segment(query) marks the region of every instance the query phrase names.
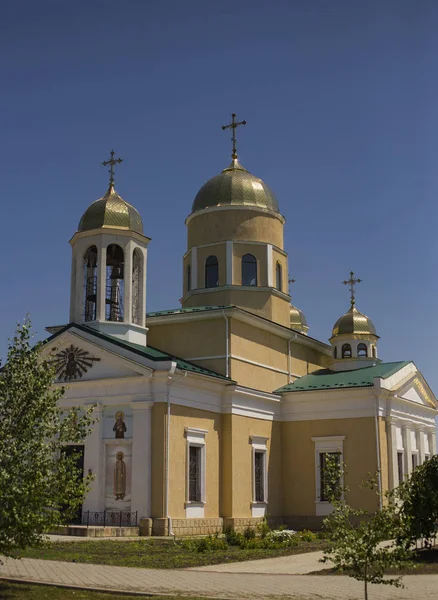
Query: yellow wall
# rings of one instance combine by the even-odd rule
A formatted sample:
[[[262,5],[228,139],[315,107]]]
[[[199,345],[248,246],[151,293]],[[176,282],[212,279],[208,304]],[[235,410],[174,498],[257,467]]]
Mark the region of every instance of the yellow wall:
[[[251,435],[255,435],[269,438],[267,445],[268,485],[268,513],[272,516],[281,516],[282,512],[281,479],[281,423],[256,419],[235,415],[224,415],[223,420],[227,441],[231,438],[231,450],[227,449],[223,455],[223,473],[222,477],[225,484],[222,489],[222,517],[251,517],[251,503],[253,499],[253,462]],[[232,455],[232,467],[230,459]]]
[[[268,266],[273,270],[273,284],[276,288],[276,268],[277,262],[281,265],[282,271],[282,285],[281,289],[284,293],[288,293],[288,258],[284,254],[273,248],[272,258],[273,260],[273,264]]]
[[[273,244],[283,249],[283,224],[279,218],[273,215],[252,210],[237,209],[215,211],[195,215],[188,223],[188,249],[206,244],[230,240],[255,241]]]
[[[187,440],[185,434],[185,427],[194,427],[209,430],[205,437],[206,449],[206,503],[204,508],[205,518],[211,518],[219,516],[219,492],[220,478],[219,441],[221,433],[221,415],[209,412],[175,405],[171,405],[170,478],[169,511],[171,518],[185,518],[185,502],[187,498],[186,488],[187,466]]]
[[[147,344],[181,358],[188,358],[195,357],[225,355],[225,321],[222,317],[218,319],[201,320],[179,323],[151,325],[148,321],[147,327],[149,327]],[[196,363],[225,375],[225,359],[218,359],[213,363],[202,361],[192,361]],[[208,343],[206,343],[206,335],[208,335]]]
[[[388,440],[386,432],[386,424],[384,418],[379,417],[378,421],[379,423],[380,451],[381,477],[382,493],[390,489],[389,476],[389,457]]]
[[[302,516],[307,515],[315,515],[316,484],[315,467],[315,444],[311,438],[329,436],[346,436],[343,445],[344,455],[343,459],[346,466],[346,474],[345,483],[351,490],[347,495],[347,500],[355,507],[373,511],[378,507],[377,497],[374,492],[360,488],[361,482],[366,479],[369,473],[375,473],[377,469],[375,426],[374,417],[365,418],[288,422],[283,423],[282,444],[284,499],[284,511],[286,515]]]

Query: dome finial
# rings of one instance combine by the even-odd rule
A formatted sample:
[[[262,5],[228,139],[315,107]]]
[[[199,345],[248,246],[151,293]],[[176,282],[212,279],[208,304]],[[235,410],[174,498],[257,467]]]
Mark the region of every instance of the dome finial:
[[[355,304],[355,290],[354,288],[355,284],[362,282],[363,280],[354,277],[354,273],[352,270],[350,273],[350,279],[348,280],[343,281],[344,286],[345,285],[349,285],[349,287],[351,298],[350,303],[351,301],[351,307],[353,308]]]
[[[236,122],[236,114],[232,112],[232,121],[229,125],[222,126],[222,130],[228,129],[232,128],[232,137],[231,139],[233,143],[232,154],[232,159],[235,160],[238,158],[236,147],[236,128],[241,125],[246,125],[246,121],[244,120],[240,122]]]
[[[112,149],[110,153],[110,158],[108,161],[104,161],[101,165],[106,166],[110,165],[110,169],[109,172],[110,174],[109,187],[108,189],[114,188],[114,166],[118,163],[124,162],[123,161],[123,159],[119,158],[114,158],[115,153]]]

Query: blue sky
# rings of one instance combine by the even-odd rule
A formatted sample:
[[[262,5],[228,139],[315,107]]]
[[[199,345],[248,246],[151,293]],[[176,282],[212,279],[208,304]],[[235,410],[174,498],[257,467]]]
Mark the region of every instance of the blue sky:
[[[142,213],[146,235],[151,237],[148,279],[148,310],[178,307],[182,286],[182,258],[186,245],[185,219],[199,187],[231,160],[229,134],[220,131],[233,111],[249,124],[239,130],[239,156],[244,166],[271,185],[287,220],[285,235],[295,304],[305,312],[314,337],[327,341],[335,320],[348,309],[348,290],[341,284],[352,268],[363,281],[358,288],[357,307],[374,319],[381,340],[379,350],[383,360],[414,360],[437,394],[438,388],[436,337],[438,333],[437,234],[438,161],[437,46],[438,5],[434,0],[390,1],[227,1],[79,0],[75,2],[16,0],[2,3],[0,17],[0,79],[0,155],[3,257],[0,263],[0,355],[4,355],[16,322],[29,313],[40,337],[46,325],[68,321],[70,273],[70,240],[86,207],[106,191],[107,171],[100,165],[113,147],[124,160],[116,176],[116,190]]]

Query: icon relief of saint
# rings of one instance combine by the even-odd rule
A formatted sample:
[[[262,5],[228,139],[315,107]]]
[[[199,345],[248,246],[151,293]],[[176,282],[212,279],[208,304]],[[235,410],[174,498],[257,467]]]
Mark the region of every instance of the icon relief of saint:
[[[124,422],[124,414],[122,411],[118,411],[115,416],[116,420],[116,421],[113,427],[113,431],[115,432],[115,438],[117,439],[121,439],[125,437],[125,433],[127,430],[126,424]]]
[[[114,494],[116,500],[123,500],[126,494],[126,465],[124,461],[124,452],[117,452],[116,457],[116,462],[114,470]]]

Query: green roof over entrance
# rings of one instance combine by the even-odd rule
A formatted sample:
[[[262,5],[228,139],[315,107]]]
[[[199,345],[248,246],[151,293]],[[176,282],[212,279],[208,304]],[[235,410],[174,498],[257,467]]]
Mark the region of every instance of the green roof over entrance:
[[[302,377],[291,383],[276,390],[274,393],[295,392],[320,390],[329,389],[363,387],[372,387],[374,378],[381,378],[386,379],[410,363],[412,361],[403,361],[399,362],[381,363],[377,365],[348,371],[334,371],[327,369],[322,369]]]

